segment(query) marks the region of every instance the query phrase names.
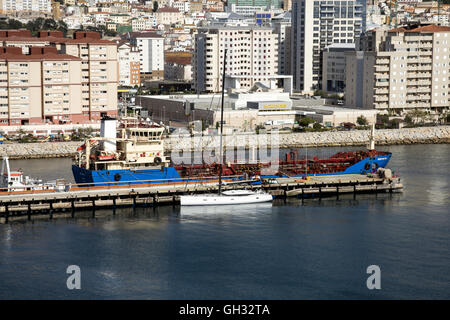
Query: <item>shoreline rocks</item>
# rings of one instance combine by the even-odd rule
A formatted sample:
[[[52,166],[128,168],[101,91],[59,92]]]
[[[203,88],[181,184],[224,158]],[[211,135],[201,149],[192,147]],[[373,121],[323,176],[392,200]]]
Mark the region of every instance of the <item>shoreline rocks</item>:
[[[247,149],[252,146],[258,145],[270,145],[271,140],[280,148],[316,147],[357,146],[366,146],[369,139],[370,130],[353,130],[351,131],[334,131],[280,134],[276,136],[266,135],[233,135],[224,137],[224,145],[233,146]],[[375,135],[376,146],[390,145],[429,144],[450,143],[450,126],[437,126],[435,127],[428,127],[376,130]],[[0,155],[8,155],[10,159],[31,159],[40,158],[71,157],[75,154],[77,148],[84,142],[48,142],[44,143],[13,143],[0,145]],[[164,139],[166,150],[190,150],[194,148],[219,148],[219,136],[205,136],[201,138],[179,137],[175,136]]]

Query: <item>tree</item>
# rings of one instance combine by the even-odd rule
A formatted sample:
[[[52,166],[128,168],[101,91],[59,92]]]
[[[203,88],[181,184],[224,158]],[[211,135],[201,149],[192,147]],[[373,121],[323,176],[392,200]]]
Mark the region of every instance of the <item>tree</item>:
[[[314,120],[308,117],[304,117],[300,119],[299,124],[301,126],[306,127],[310,125],[308,124],[314,123]]]
[[[22,22],[19,21],[14,19],[10,19],[8,23],[9,25],[9,29],[19,29],[23,28],[23,26]]]
[[[423,123],[427,115],[425,111],[417,109],[413,109],[415,110],[411,110],[408,114],[414,119],[416,123],[419,122]]]
[[[313,126],[313,129],[316,130],[317,130],[317,131],[322,129],[322,125],[320,123],[316,122],[315,122]]]
[[[56,21],[52,19],[45,19],[42,28],[44,30],[56,30],[58,27],[58,25]]]
[[[408,114],[407,114],[404,119],[404,121],[408,124],[406,125],[411,125],[413,124],[413,120],[411,116]]]
[[[319,96],[323,98],[327,98],[328,96],[328,95],[325,91],[319,90],[315,90],[314,92],[314,96]]]
[[[357,120],[358,125],[363,126],[369,125],[368,124],[368,120],[362,115],[358,117]]]
[[[257,125],[255,128],[256,133],[259,134],[260,132],[260,130],[265,129],[265,126],[263,125]]]

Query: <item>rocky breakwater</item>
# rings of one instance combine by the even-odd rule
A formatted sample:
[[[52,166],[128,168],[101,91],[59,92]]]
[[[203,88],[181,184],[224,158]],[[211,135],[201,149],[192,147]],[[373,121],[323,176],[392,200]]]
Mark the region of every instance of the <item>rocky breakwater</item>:
[[[271,135],[245,135],[239,134],[224,137],[224,147],[231,146],[249,148],[260,145],[273,145],[279,148],[308,147],[351,146],[360,146],[368,144],[370,134],[370,130],[354,130],[350,131],[333,131],[279,134],[277,138],[271,138]],[[450,143],[450,126],[437,126],[433,127],[427,127],[375,130],[375,139],[376,145],[412,144],[433,143]],[[165,145],[167,150],[177,150],[213,148],[218,148],[220,139],[216,136],[190,137],[182,137],[178,136],[165,139]]]
[[[273,135],[259,134],[237,134],[224,137],[224,148],[236,147],[241,148],[249,148],[261,146],[269,147],[272,145],[279,148],[310,147],[345,146],[362,146],[367,145],[369,138],[369,130],[354,130],[350,131],[334,131],[299,133]],[[375,135],[376,145],[414,144],[429,143],[450,143],[450,126],[429,127],[376,130]],[[0,145],[0,156],[7,155],[12,159],[25,159],[59,157],[70,157],[76,154],[76,149],[84,142],[48,142],[44,143],[9,143]],[[219,145],[219,136],[182,137],[174,135],[164,140],[166,151],[187,150],[217,149]]]
[[[351,131],[329,131],[321,132],[295,133],[284,135],[280,135],[280,148],[303,147],[350,146],[366,145],[369,142],[370,130],[353,130]],[[450,126],[437,126],[435,127],[405,128],[401,129],[387,129],[375,131],[375,139],[376,145],[414,144],[431,143],[450,143]]]
[[[76,149],[84,142],[46,142],[44,143],[16,143],[0,144],[0,156],[7,155],[11,159],[24,159],[43,158],[66,157],[71,157],[76,153]]]

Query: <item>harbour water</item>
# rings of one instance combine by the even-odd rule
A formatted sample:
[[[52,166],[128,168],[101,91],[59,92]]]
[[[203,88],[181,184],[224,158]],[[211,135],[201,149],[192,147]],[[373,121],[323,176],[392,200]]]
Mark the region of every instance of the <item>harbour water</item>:
[[[450,197],[450,144],[379,147],[394,154],[389,165],[400,176],[405,187],[403,194],[351,195],[338,198],[276,201],[272,204],[194,209],[169,206],[120,210],[114,217],[109,211],[100,211],[95,219],[78,215],[76,219],[60,218],[19,222],[0,226],[0,299],[9,299],[206,299],[450,299]],[[64,177],[72,182],[69,159],[11,161],[13,168],[23,168],[27,175],[48,180]],[[68,290],[66,269],[70,264],[81,267],[81,290]],[[381,290],[368,290],[366,267],[377,264],[381,269]],[[329,153],[330,149],[308,149],[308,154]]]

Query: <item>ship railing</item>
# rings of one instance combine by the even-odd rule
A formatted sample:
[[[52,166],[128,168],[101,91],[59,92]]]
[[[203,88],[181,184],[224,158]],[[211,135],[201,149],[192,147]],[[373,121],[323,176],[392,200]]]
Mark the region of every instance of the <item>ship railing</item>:
[[[18,194],[41,193],[58,192],[77,191],[101,189],[134,188],[165,186],[179,186],[180,188],[190,184],[198,186],[210,184],[218,184],[218,176],[202,176],[198,177],[181,178],[183,177],[142,180],[118,181],[86,182],[88,183],[73,183],[67,182],[63,184],[54,185],[34,186],[14,187],[14,190],[11,190],[11,187],[0,188],[0,194]],[[225,182],[230,181],[236,181],[243,180],[244,175],[231,175],[223,178]]]

